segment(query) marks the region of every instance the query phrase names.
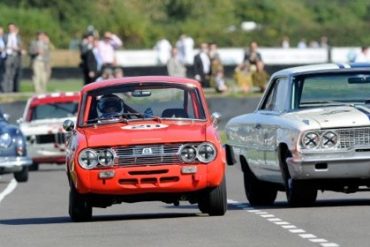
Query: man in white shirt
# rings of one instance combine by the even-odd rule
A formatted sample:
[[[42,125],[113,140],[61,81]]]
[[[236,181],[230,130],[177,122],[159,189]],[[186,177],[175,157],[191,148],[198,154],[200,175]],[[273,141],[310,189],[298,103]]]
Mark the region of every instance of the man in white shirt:
[[[103,40],[99,41],[97,49],[99,53],[101,59],[102,67],[101,65],[101,70],[103,70],[107,67],[112,68],[117,65],[116,63],[115,50],[122,46],[123,44],[122,40],[116,35],[108,31],[104,33]]]
[[[21,70],[21,60],[22,44],[18,28],[13,22],[8,25],[8,33],[4,36],[6,52],[5,69],[5,73],[2,88],[3,92],[17,92],[19,88],[19,78]]]
[[[194,41],[191,37],[184,34],[182,34],[179,39],[176,43],[176,48],[177,48],[180,61],[185,65],[189,65],[193,63],[194,55],[193,48],[194,50]]]
[[[191,64],[193,61],[194,53],[193,48],[194,50],[194,39],[189,36],[185,36],[184,41],[183,39],[184,47],[184,52],[185,64]]]
[[[157,53],[157,61],[159,65],[166,65],[169,59],[170,59],[172,46],[170,42],[167,39],[163,38],[156,43],[156,44],[154,48]]]

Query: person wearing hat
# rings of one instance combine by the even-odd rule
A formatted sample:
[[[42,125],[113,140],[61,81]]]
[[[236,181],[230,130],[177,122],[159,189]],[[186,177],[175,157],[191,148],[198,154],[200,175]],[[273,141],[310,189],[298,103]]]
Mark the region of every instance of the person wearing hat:
[[[122,46],[122,42],[120,38],[116,35],[108,31],[104,33],[103,39],[99,41],[98,46],[98,51],[100,55],[102,62],[102,71],[107,67],[113,68],[116,64],[115,54],[115,50]]]

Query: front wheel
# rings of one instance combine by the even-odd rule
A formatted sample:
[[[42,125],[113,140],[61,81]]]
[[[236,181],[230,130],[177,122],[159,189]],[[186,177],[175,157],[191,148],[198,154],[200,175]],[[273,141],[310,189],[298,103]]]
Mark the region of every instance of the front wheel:
[[[35,171],[39,170],[39,164],[34,162],[33,162],[31,166],[29,168],[30,171]]]
[[[14,173],[14,178],[15,178],[17,182],[27,182],[28,180],[29,175],[28,172],[28,166],[24,166],[21,171],[17,172]]]
[[[285,188],[288,204],[293,207],[297,207],[310,206],[315,203],[317,195],[317,190],[312,183],[312,182],[293,179],[290,175],[288,167],[287,162],[286,163],[287,158],[292,157],[292,154],[288,151],[287,147],[280,146],[278,151],[279,159],[279,163],[285,185]]]
[[[246,161],[242,159],[242,164],[244,168],[243,171],[244,187],[246,196],[251,206],[268,206],[273,205],[277,195],[277,189],[275,185],[271,183],[259,180],[254,174],[249,167]]]
[[[289,178],[286,183],[286,192],[288,203],[290,206],[297,207],[310,206],[314,204],[316,200],[317,194],[317,189],[312,186],[310,186],[307,182],[303,181],[299,181]]]
[[[70,188],[69,197],[69,214],[72,221],[79,222],[87,221],[91,220],[92,216],[92,208],[88,203],[85,197],[77,192],[75,188],[71,184]]]
[[[203,213],[207,213],[211,216],[221,216],[225,214],[227,210],[227,203],[226,182],[224,177],[221,183],[218,187],[217,187],[203,194],[202,197],[198,203],[199,208]]]

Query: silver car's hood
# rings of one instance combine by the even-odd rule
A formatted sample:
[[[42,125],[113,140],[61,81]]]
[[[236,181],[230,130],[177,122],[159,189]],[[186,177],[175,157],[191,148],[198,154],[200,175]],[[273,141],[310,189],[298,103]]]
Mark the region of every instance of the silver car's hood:
[[[306,126],[310,128],[324,128],[347,127],[363,126],[370,125],[370,108],[363,105],[359,106],[339,106],[318,108],[299,111],[300,112],[292,112],[284,115],[285,118],[301,122]]]

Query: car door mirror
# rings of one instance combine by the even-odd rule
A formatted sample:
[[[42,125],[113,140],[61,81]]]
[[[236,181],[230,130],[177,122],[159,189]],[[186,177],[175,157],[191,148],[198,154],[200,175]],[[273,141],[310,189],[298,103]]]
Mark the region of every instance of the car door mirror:
[[[71,120],[68,119],[64,121],[63,124],[63,129],[68,132],[72,131],[74,128],[74,122]]]
[[[213,125],[218,126],[216,125],[220,122],[221,118],[221,114],[217,112],[213,112],[211,116]]]

